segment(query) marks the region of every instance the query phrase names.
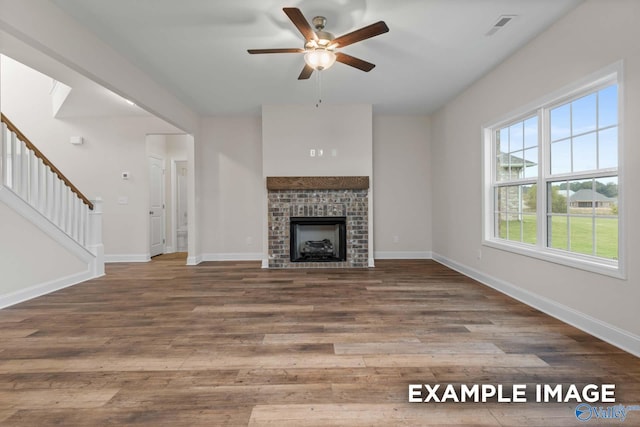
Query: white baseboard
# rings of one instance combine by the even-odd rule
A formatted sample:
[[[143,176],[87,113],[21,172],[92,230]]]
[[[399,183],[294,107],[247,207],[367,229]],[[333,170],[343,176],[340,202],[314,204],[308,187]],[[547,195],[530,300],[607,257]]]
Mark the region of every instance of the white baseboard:
[[[433,253],[433,259],[442,264],[498,291],[586,332],[640,358],[640,337],[634,334],[550,299],[531,292],[467,266],[458,263],[443,256]]]
[[[194,266],[200,264],[203,260],[201,255],[197,255],[199,256],[188,256],[186,265],[190,266]]]
[[[209,253],[207,254],[202,254],[202,261],[263,261],[263,253]]]
[[[9,293],[5,295],[0,295],[0,309],[7,307],[63,289],[72,286],[90,279],[94,278],[90,271],[85,271],[47,282]]]
[[[150,256],[147,252],[147,254],[108,254],[110,255],[105,254],[104,257],[105,263],[125,263],[146,262],[150,262]]]
[[[433,256],[431,251],[375,251],[374,254],[375,259],[432,259]]]

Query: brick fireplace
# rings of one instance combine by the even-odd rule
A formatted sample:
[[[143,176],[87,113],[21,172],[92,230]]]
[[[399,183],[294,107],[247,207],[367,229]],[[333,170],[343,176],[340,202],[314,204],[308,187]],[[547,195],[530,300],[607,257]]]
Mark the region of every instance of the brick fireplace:
[[[369,250],[368,221],[369,216],[368,207],[369,177],[267,177],[268,203],[268,268],[368,268]],[[346,224],[346,261],[293,262],[291,252],[291,218],[315,218],[344,217]]]

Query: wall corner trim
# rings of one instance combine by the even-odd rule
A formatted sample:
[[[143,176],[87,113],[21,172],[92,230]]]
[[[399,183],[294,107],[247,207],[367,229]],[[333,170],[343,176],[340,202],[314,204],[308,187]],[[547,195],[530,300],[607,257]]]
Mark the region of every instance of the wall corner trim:
[[[199,256],[188,256],[186,264],[188,266],[195,266],[201,263],[203,260],[201,255],[197,255]]]
[[[622,329],[552,300],[525,290],[507,282],[491,276],[438,254],[434,252],[433,259],[442,264],[481,283],[530,306],[596,337],[640,358],[640,337],[628,331]]]

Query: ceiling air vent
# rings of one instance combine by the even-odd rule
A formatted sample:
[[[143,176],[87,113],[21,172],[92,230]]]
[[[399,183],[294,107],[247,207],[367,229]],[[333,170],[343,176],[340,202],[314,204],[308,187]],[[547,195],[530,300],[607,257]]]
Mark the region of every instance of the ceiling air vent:
[[[486,36],[490,36],[494,34],[508,24],[511,20],[517,16],[518,15],[503,15],[499,17],[497,21],[486,34]]]

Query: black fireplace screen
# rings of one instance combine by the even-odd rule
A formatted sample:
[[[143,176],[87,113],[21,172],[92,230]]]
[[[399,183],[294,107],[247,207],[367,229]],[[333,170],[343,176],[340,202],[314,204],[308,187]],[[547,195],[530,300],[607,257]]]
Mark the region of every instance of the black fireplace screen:
[[[335,262],[346,261],[346,217],[290,217],[290,258],[292,262]]]

